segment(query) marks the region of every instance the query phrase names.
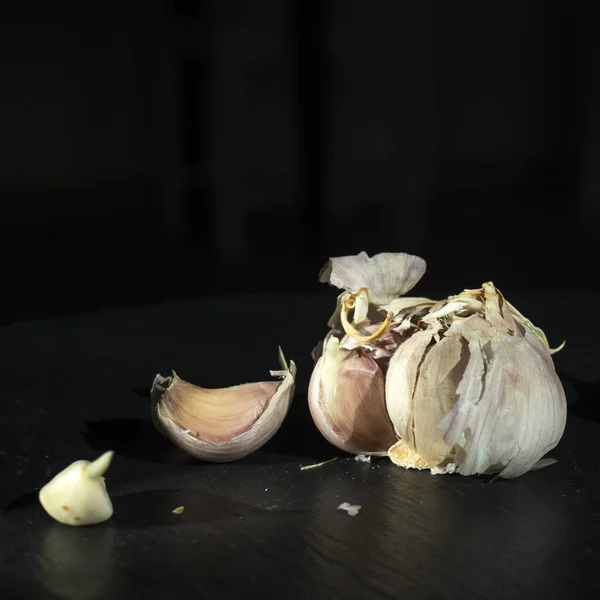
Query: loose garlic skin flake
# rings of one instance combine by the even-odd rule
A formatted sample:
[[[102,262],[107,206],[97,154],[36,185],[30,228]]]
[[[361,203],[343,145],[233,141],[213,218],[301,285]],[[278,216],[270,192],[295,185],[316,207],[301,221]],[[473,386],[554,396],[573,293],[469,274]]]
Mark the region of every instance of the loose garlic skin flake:
[[[105,481],[103,476],[110,465],[114,452],[108,451],[93,462],[82,460],[76,461],[59,473],[47,484],[40,490],[39,499],[42,506],[49,515],[57,521],[66,525],[77,526],[98,524],[109,519],[113,513],[113,506],[106,489]]]

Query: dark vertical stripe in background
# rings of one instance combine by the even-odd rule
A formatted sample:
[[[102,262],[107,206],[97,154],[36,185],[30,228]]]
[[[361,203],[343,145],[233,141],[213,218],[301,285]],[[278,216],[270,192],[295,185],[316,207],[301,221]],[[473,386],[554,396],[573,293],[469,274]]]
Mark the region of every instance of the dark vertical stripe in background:
[[[324,52],[324,39],[326,27],[326,13],[323,2],[319,0],[294,0],[291,21],[293,51],[296,75],[295,83],[298,135],[298,174],[299,192],[306,257],[320,261],[323,257],[325,224],[324,219],[323,177],[326,159],[324,151],[324,129],[325,99],[327,94],[326,81],[327,73]]]

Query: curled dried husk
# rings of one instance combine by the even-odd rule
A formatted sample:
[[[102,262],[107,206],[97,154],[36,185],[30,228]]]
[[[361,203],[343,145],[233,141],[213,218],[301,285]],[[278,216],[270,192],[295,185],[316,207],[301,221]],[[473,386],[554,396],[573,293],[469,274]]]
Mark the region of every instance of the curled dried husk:
[[[435,302],[427,298],[407,298],[402,296],[412,289],[425,273],[426,262],[420,257],[404,253],[382,253],[369,257],[365,251],[356,255],[330,258],[321,271],[320,280],[344,290],[338,297],[335,310],[328,322],[330,329],[329,335],[334,335],[342,341],[342,345],[355,342],[366,350],[372,350],[374,344],[390,330],[401,334],[414,327],[415,318],[426,312]],[[312,352],[315,362],[320,356],[324,345],[320,343]],[[377,346],[380,351],[384,345],[378,342]],[[387,350],[392,349],[388,343]]]
[[[555,370],[545,335],[507,302],[489,281],[477,290],[468,290],[435,305],[421,321],[424,328],[399,347],[390,360],[386,381],[386,405],[400,442],[390,449],[389,458],[405,467],[428,468],[435,472],[456,472],[463,475],[496,474],[504,478],[515,477],[541,465],[540,459],[560,442],[566,423],[566,403],[564,391]]]
[[[179,378],[174,372],[170,378],[157,375],[152,386],[152,417],[157,428],[174,443],[193,456],[203,460],[215,462],[227,462],[240,459],[259,449],[277,432],[286,416],[293,397],[295,386],[296,366],[292,360],[288,366],[280,350],[281,370],[271,371],[272,376],[281,380],[245,384],[222,389],[209,389],[198,387]]]
[[[344,307],[349,294],[352,296],[353,322],[358,323],[383,321],[385,315],[395,316],[408,305],[401,297],[413,288],[422,277],[426,269],[426,262],[420,257],[404,253],[382,253],[369,257],[365,251],[355,255],[330,258],[320,272],[320,281],[335,286],[344,291],[338,298],[335,312],[329,320],[328,326],[338,334],[343,334],[345,329],[342,322]],[[415,304],[425,303],[434,304],[427,299],[412,298],[409,302]]]
[[[358,254],[359,255],[330,258],[320,273],[320,281],[325,282],[347,291],[353,291],[365,286],[369,289],[372,302],[380,306],[384,306],[400,296],[404,295],[413,288],[426,271],[426,263],[422,258],[404,253],[382,253],[369,257],[365,251]]]

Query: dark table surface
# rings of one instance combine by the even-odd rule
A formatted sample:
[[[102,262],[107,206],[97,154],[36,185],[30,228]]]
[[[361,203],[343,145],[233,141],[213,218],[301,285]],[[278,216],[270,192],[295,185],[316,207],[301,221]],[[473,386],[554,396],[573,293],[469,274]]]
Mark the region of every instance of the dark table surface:
[[[547,333],[553,344],[567,338],[567,346],[555,359],[567,390],[570,413],[565,437],[551,454],[559,463],[508,482],[401,470],[383,458],[367,465],[342,454],[322,440],[311,422],[306,403],[312,346],[325,332],[335,293],[319,295],[218,298],[4,326],[0,331],[0,598],[111,598],[241,598],[254,595],[265,598],[503,598],[598,598],[600,593],[600,415],[599,402],[600,356],[596,349],[600,328],[596,315],[600,296],[567,294],[516,294],[508,298]],[[282,430],[261,450],[236,464],[204,464],[189,458],[158,434],[150,422],[148,390],[155,374],[176,369],[180,376],[206,388],[267,379],[269,369],[277,367],[277,343],[298,365],[297,394]],[[115,510],[112,520],[95,527],[72,528],[53,522],[36,501],[38,489],[74,459],[92,459],[109,448],[117,453],[106,479]],[[363,505],[356,518],[335,509],[343,501]],[[300,466],[339,456],[338,460],[317,469],[301,470]],[[183,515],[171,514],[180,505],[186,506]]]

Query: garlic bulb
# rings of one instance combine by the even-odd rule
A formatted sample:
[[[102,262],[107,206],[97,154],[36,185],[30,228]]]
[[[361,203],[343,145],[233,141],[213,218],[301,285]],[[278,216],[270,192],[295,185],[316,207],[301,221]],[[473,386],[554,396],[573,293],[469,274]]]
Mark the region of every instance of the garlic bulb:
[[[264,445],[279,429],[287,413],[293,397],[296,371],[293,360],[288,367],[280,348],[279,355],[282,370],[271,371],[272,377],[280,377],[281,381],[250,383],[222,389],[205,389],[184,381],[174,373],[171,377],[156,376],[151,391],[153,421],[158,429],[174,443],[195,457],[212,462],[226,462],[243,458]]]
[[[555,370],[545,336],[506,301],[492,283],[488,282],[477,290],[468,290],[439,304],[423,320],[426,328],[416,333],[399,348],[390,361],[386,382],[386,401],[390,418],[401,441],[390,449],[390,459],[403,466],[422,468],[427,467],[440,471],[449,469],[464,475],[495,473],[504,478],[516,477],[534,468],[545,454],[556,446],[562,436],[566,422],[566,401],[564,391]]]
[[[370,258],[363,252],[357,256],[330,259],[320,277],[344,290],[329,322],[330,330],[321,346],[313,351],[316,362],[309,389],[309,404],[313,420],[323,435],[337,447],[358,454],[387,454],[394,463],[408,468],[429,469],[434,473],[494,473],[509,479],[549,463],[540,459],[559,442],[566,423],[566,401],[562,386],[554,368],[550,350],[545,334],[510,304],[490,282],[437,303],[426,298],[403,297],[425,272],[425,261],[409,255],[388,253]]]
[[[76,461],[59,473],[39,491],[39,499],[42,506],[48,514],[56,520],[64,524],[76,526],[97,524],[107,520],[113,515],[113,509],[112,504],[107,492],[103,476],[110,465],[114,453],[110,450],[93,462],[82,460]]]

